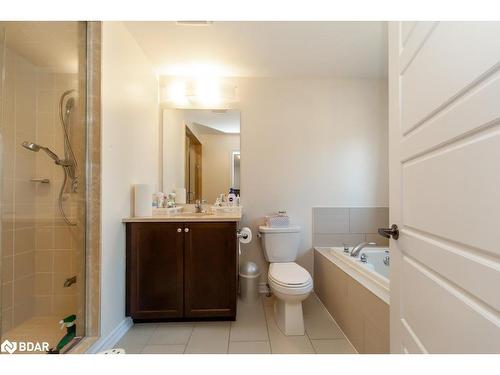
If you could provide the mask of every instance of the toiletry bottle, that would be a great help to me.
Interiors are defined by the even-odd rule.
[[[228,201],[229,205],[233,206],[236,202],[236,195],[234,193],[230,193],[228,196]]]
[[[159,208],[163,208],[164,206],[164,196],[163,192],[158,192],[156,195],[157,203],[157,207]]]

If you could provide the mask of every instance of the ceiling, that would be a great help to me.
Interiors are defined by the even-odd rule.
[[[0,22],[0,30],[5,29],[7,47],[13,50],[18,54],[30,62],[38,67],[64,73],[76,73],[78,70],[78,63],[79,33],[81,29],[78,22],[60,22],[62,21],[38,22],[19,21],[11,22]]]
[[[200,109],[187,109],[182,111],[186,122],[191,123],[205,127],[204,133],[211,133],[215,134],[220,133],[229,133],[236,134],[240,133],[240,112],[236,110],[222,110]]]
[[[124,22],[127,28],[142,48],[159,75],[174,76],[198,76],[205,75],[235,77],[342,77],[377,78],[385,77],[387,61],[386,26],[385,22],[360,21],[304,22],[217,22],[204,26],[185,25],[174,22]]]

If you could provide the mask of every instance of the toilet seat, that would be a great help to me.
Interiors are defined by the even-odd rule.
[[[308,271],[296,263],[294,262],[287,262],[283,263],[272,263],[270,264],[268,276],[274,281],[279,284],[285,286],[293,287],[302,286],[310,283],[312,279]]]
[[[269,268],[268,279],[271,287],[281,291],[282,293],[291,294],[298,294],[307,293],[312,290],[312,279],[308,271],[294,262],[289,262],[285,263],[271,263]]]

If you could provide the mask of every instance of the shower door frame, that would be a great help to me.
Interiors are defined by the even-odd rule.
[[[6,45],[6,41],[5,30],[0,28],[0,99],[1,97],[0,106],[0,128],[2,128],[3,122],[5,120],[4,116],[5,102],[5,83]],[[2,303],[3,281],[2,269],[3,269],[2,261],[3,256],[2,251],[2,224],[0,219],[0,339],[2,336],[2,324],[3,320],[2,311]],[[2,161],[3,155],[3,140],[0,133],[0,176],[2,176],[3,160]],[[0,198],[2,195],[2,184],[0,184]],[[0,214],[1,216],[2,205],[0,205]]]
[[[86,210],[85,259],[86,286],[85,301],[85,336],[74,347],[69,350],[70,354],[85,353],[100,337],[100,305],[101,233],[101,109],[100,105],[101,101],[101,22],[95,21],[86,21],[86,67],[85,72],[86,88]]]

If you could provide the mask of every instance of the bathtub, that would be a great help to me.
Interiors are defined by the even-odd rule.
[[[362,250],[357,257],[350,257],[350,248],[348,253],[344,252],[344,247],[316,247],[315,249],[325,257],[332,262],[343,271],[353,278],[378,297],[389,305],[390,295],[389,272],[389,265],[384,264],[384,258],[389,255],[389,249],[385,247],[368,247]],[[363,254],[366,256],[366,262],[360,261]]]

